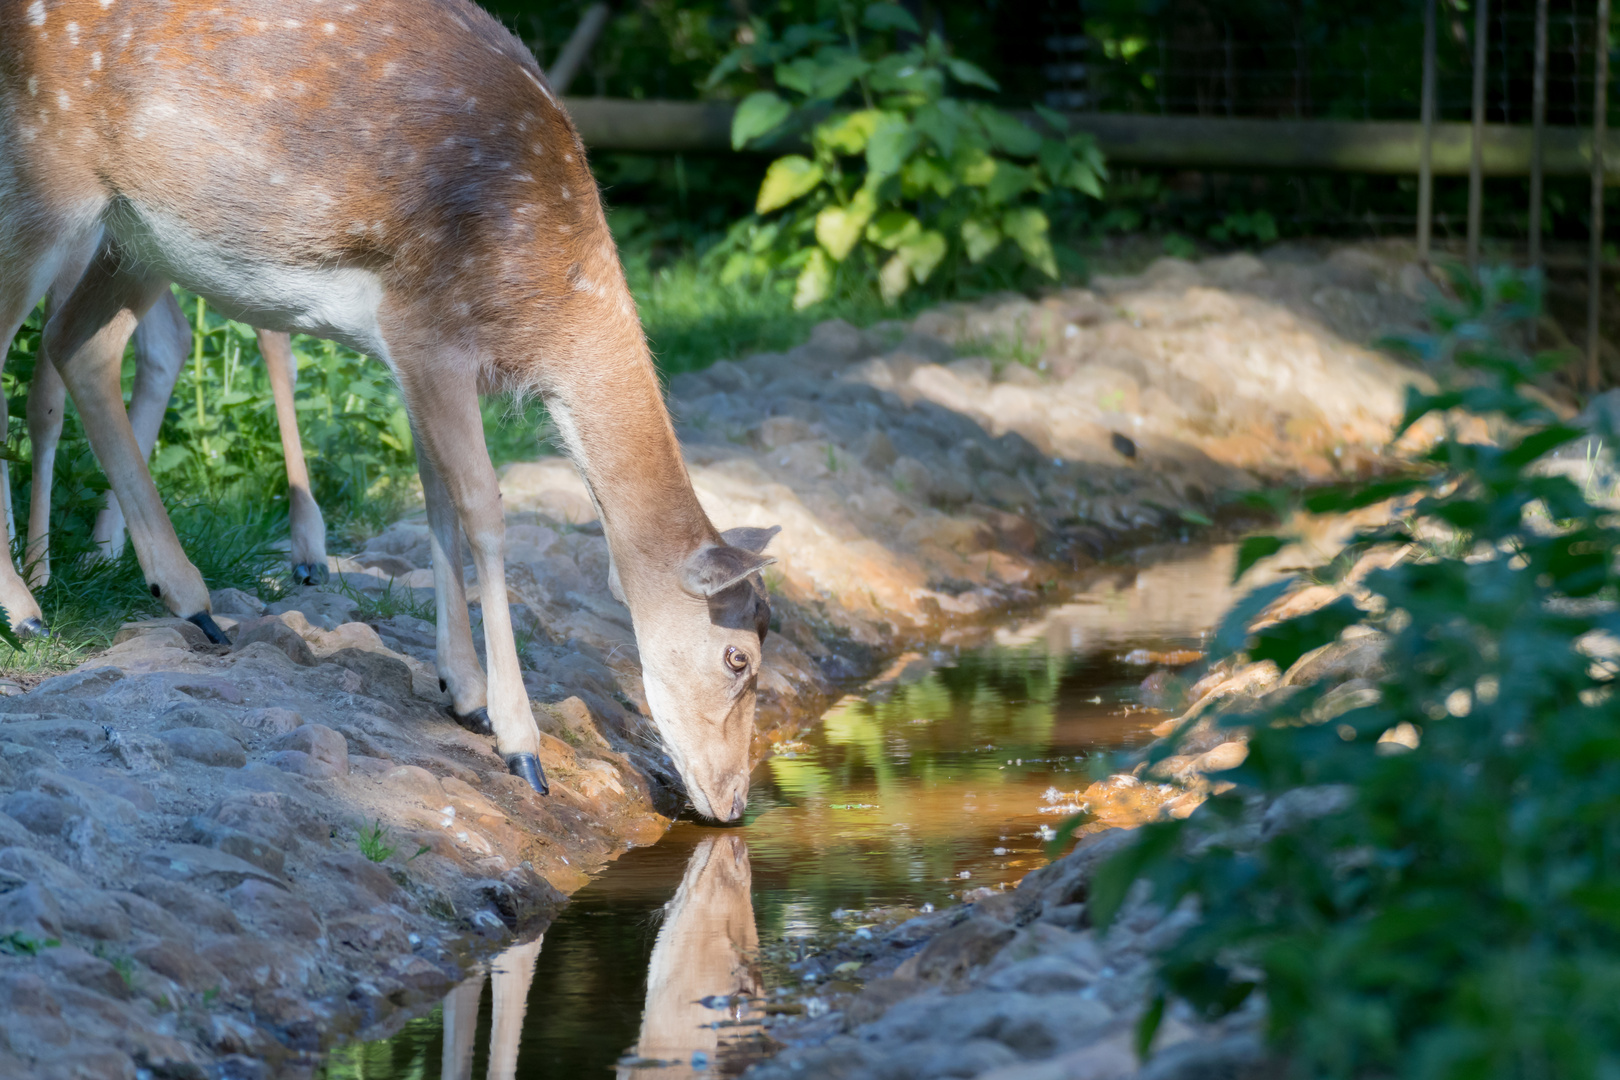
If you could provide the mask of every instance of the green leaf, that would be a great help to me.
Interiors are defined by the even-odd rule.
[[[24,650],[24,644],[11,627],[9,616],[4,607],[0,605],[0,641],[4,641],[13,651],[20,651]]]
[[[908,240],[898,248],[898,254],[905,262],[917,283],[924,283],[943,260],[948,250],[948,245],[944,235],[936,231],[928,230]]]
[[[833,274],[833,264],[824,251],[819,247],[812,249],[795,283],[793,306],[795,310],[803,310],[825,299],[830,291]]]
[[[998,162],[981,148],[973,147],[964,150],[953,157],[952,164],[957,176],[963,185],[978,187],[985,187],[994,180],[998,171]]]
[[[834,154],[853,155],[862,153],[878,124],[887,115],[881,110],[861,110],[855,112],[834,116],[816,127],[812,137],[816,145]]]
[[[1263,612],[1295,583],[1296,579],[1290,576],[1251,591],[1229,609],[1211,638],[1207,653],[1210,661],[1218,661],[1244,649],[1250,634],[1250,626]]]
[[[829,206],[820,211],[815,218],[815,235],[821,245],[834,260],[840,262],[847,257],[875,212],[876,202],[869,188],[862,187],[847,206]]]
[[[933,143],[944,157],[950,158],[954,153],[962,131],[970,123],[969,118],[959,104],[950,99],[926,105],[918,109],[913,118],[913,126]]]
[[[750,141],[768,134],[781,125],[791,114],[791,107],[773,91],[757,91],[743,100],[733,118],[731,139],[734,150],[742,150]]]
[[[774,71],[775,80],[779,85],[808,96],[815,94],[820,66],[810,57],[801,57],[794,60],[777,65]]]
[[[994,251],[1001,243],[1004,237],[999,227],[995,224],[980,218],[969,218],[961,224],[960,231],[967,254],[972,262],[977,263],[981,261]]]
[[[944,163],[931,156],[913,156],[902,170],[903,190],[907,197],[914,198],[930,193],[943,197],[949,196],[956,188],[956,180]]]
[[[1236,584],[1258,561],[1277,553],[1291,542],[1290,538],[1267,535],[1254,535],[1246,538],[1240,543],[1231,581]]]
[[[1273,660],[1280,671],[1285,672],[1305,653],[1334,641],[1345,628],[1360,621],[1364,615],[1349,596],[1345,596],[1326,606],[1315,611],[1263,628],[1256,633],[1256,644],[1248,651],[1252,661]]]
[[[959,58],[952,57],[945,60],[945,67],[958,82],[979,87],[994,92],[1000,91],[999,84],[978,66]]]
[[[866,155],[869,183],[873,177],[882,179],[897,174],[917,145],[918,134],[901,114],[886,111],[875,124],[866,145]]]
[[[921,29],[913,15],[897,2],[870,3],[866,8],[863,17],[864,25],[875,30],[898,30],[920,35]]]
[[[1053,279],[1059,275],[1049,237],[1049,224],[1046,215],[1036,207],[1021,207],[1006,212],[1002,219],[1002,231],[1016,242],[1030,263]]]
[[[894,304],[912,285],[912,275],[909,267],[901,254],[896,253],[887,260],[880,270],[879,277],[880,294],[885,304]]]
[[[756,204],[756,213],[765,214],[787,205],[813,190],[822,181],[824,174],[821,167],[802,155],[789,155],[778,159],[770,165],[760,188]]]
[[[1154,1039],[1157,1034],[1165,1012],[1166,1000],[1164,993],[1159,991],[1153,998],[1149,1006],[1138,1021],[1135,1037],[1135,1052],[1139,1061],[1146,1062]]]
[[[1069,126],[1069,119],[1061,113],[1038,103],[1034,105],[1034,110],[1040,118],[1054,130],[1060,133],[1067,133]]]
[[[995,160],[995,172],[986,188],[986,198],[991,205],[1000,205],[1010,202],[1035,186],[1036,177],[1033,171],[1005,160]]]
[[[866,230],[866,239],[887,251],[895,251],[904,243],[921,233],[921,225],[914,216],[902,210],[890,210],[877,216]]]
[[[1040,150],[1042,139],[1038,133],[1014,116],[989,107],[982,107],[976,110],[976,115],[995,148],[1016,157],[1032,157]]]

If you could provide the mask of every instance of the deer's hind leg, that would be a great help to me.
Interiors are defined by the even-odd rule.
[[[283,449],[288,481],[290,539],[294,579],[301,584],[318,585],[327,581],[329,574],[326,550],[326,530],[321,510],[312,493],[298,426],[294,396],[297,368],[288,333],[258,330],[256,337],[266,364],[273,392],[279,433]]]
[[[123,257],[115,244],[104,240],[83,278],[46,327],[43,350],[57,367],[83,419],[88,439],[118,498],[149,588],[173,613],[196,623],[216,642],[227,641],[211,618],[209,593],[200,573],[185,555],[155,487],[123,403],[119,376],[124,348],[139,319],[167,287],[167,282]]]
[[[85,240],[64,240],[72,231],[28,203],[24,196],[0,194],[0,348],[7,349],[28,315]],[[0,562],[0,604],[11,627],[23,637],[47,633],[41,609],[8,553]],[[0,495],[7,518],[8,538],[15,535],[8,462],[0,458]],[[0,395],[0,441],[4,440],[9,421],[4,395]],[[0,366],[6,353],[0,350]]]
[[[192,345],[191,329],[172,291],[164,289],[140,321],[134,332],[135,376],[128,416],[144,461],[149,460],[180,374]],[[109,491],[105,505],[98,516],[92,537],[104,559],[115,559],[121,554],[125,541],[126,521],[115,492]]]

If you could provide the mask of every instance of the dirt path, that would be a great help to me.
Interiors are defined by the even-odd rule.
[[[434,671],[426,526],[402,521],[335,566],[336,583],[270,604],[232,590],[214,598],[234,645],[209,647],[189,624],[161,619],[132,626],[105,655],[0,703],[0,1076],[301,1075],[334,1038],[378,1035],[443,995],[472,962],[542,922],[606,859],[660,837],[681,800],[646,713],[628,612],[608,594],[606,546],[582,485],[566,461],[549,458],[505,470],[510,588],[552,795],[543,800],[508,776],[489,745],[450,722]],[[1061,594],[1066,573],[1126,544],[1189,534],[1232,513],[1220,496],[1280,479],[1322,479],[1374,470],[1411,372],[1361,345],[1378,330],[1416,321],[1418,276],[1395,249],[1285,250],[1193,264],[1162,259],[1145,273],[1031,301],[1009,297],[860,331],[838,321],[820,325],[808,344],[675,378],[669,390],[698,494],[719,526],[782,524],[769,581],[777,605],[762,684],[758,753],[812,721],[842,685],[908,648]]]

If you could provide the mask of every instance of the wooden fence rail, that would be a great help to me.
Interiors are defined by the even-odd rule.
[[[1074,112],[1069,117],[1075,129],[1092,133],[1112,164],[1230,170],[1268,169],[1416,175],[1419,167],[1423,126],[1416,122],[1244,119]],[[656,153],[730,152],[731,104],[585,97],[566,99],[565,104],[591,150]],[[1529,126],[1489,125],[1483,126],[1482,167],[1487,176],[1529,176],[1532,153],[1532,130]],[[1543,145],[1544,174],[1551,176],[1589,177],[1593,168],[1591,128],[1547,127]],[[1431,163],[1435,175],[1466,176],[1469,171],[1471,124],[1459,122],[1435,124]],[[1605,140],[1607,160],[1620,159],[1620,135],[1609,133]],[[1608,174],[1608,184],[1620,183],[1620,175]]]

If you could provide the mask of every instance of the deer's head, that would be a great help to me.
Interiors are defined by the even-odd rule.
[[[722,543],[703,544],[690,554],[678,570],[679,590],[664,590],[655,602],[633,604],[647,700],[655,723],[699,813],[721,821],[740,819],[747,802],[757,683],[771,612],[761,570],[775,560],[761,553],[780,527],[731,529],[721,535]]]

